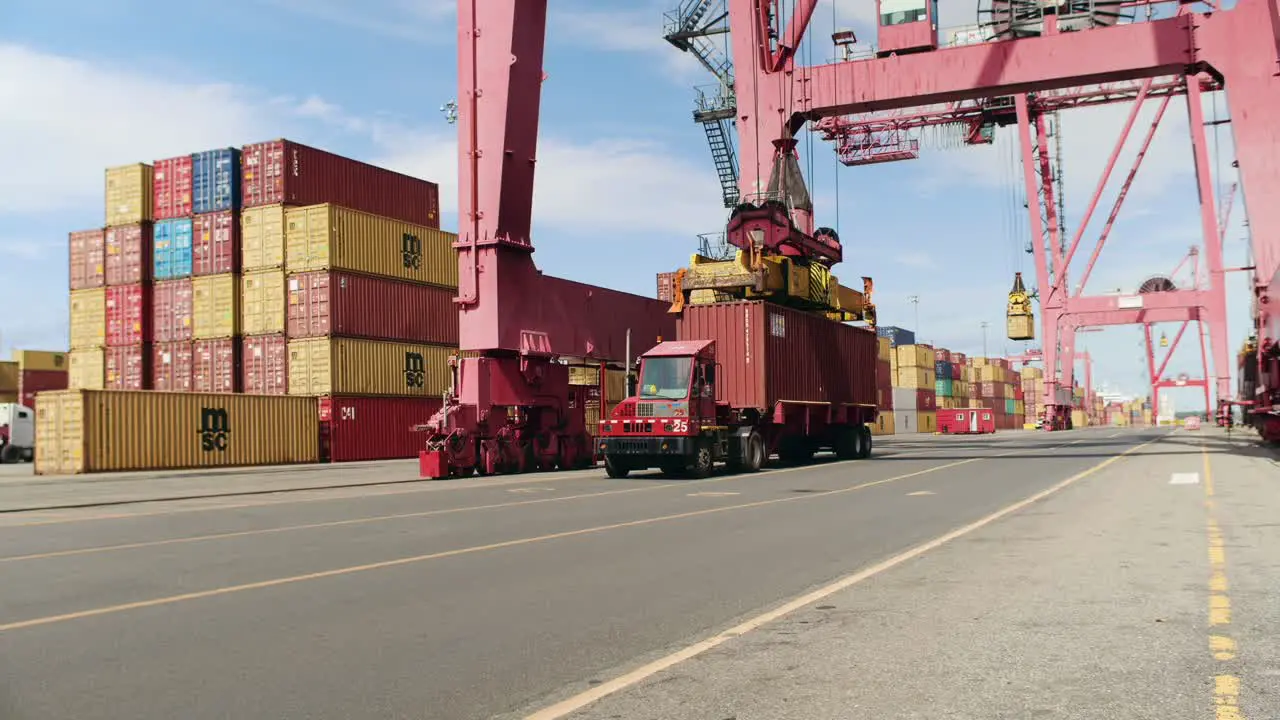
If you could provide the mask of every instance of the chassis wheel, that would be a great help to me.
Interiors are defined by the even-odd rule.
[[[856,426],[844,425],[838,429],[834,444],[835,456],[840,460],[850,460],[859,458],[862,444],[861,434]]]
[[[858,455],[856,456],[860,459],[868,458],[872,454],[873,441],[873,437],[869,427],[862,425],[857,430],[860,439]]]
[[[704,478],[709,476],[712,472],[714,467],[714,463],[711,446],[707,443],[699,443],[690,462],[689,473],[692,477],[699,478]]]
[[[630,472],[630,468],[626,465],[624,460],[617,459],[609,455],[605,455],[605,468],[607,476],[614,479],[619,479],[627,477]]]
[[[741,464],[740,471],[751,473],[759,471],[765,463],[766,455],[766,451],[763,438],[759,433],[753,431],[747,438],[744,458]]]

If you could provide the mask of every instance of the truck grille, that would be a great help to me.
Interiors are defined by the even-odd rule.
[[[649,433],[653,432],[653,422],[634,422],[628,421],[623,423],[623,428],[626,433],[640,432]]]
[[[613,439],[612,449],[616,452],[630,454],[647,454],[650,450],[650,442],[646,439]]]
[[[640,417],[651,417],[655,416],[655,408],[653,403],[636,403],[636,414]]]

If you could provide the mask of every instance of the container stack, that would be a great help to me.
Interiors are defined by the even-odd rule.
[[[11,361],[0,362],[0,404],[17,403],[34,409],[36,405],[36,395],[41,392],[66,389],[69,379],[68,369],[69,363],[66,353],[60,352],[25,350],[16,350],[11,353]]]
[[[932,433],[936,431],[936,368],[935,351],[932,346],[920,344],[905,344],[895,346],[897,365],[892,395],[896,429],[898,433]]]
[[[675,291],[675,281],[677,274],[676,272],[661,272],[656,274],[656,298],[660,301],[668,303],[674,301]]]
[[[1022,392],[1024,401],[1023,411],[1024,417],[1024,427],[1031,429],[1040,415],[1045,390],[1044,385],[1044,373],[1041,368],[1025,367],[1020,371]]]
[[[891,344],[891,338],[879,335],[875,374],[876,378],[878,417],[876,423],[871,426],[872,435],[892,435],[896,433],[896,419],[893,412],[894,371],[897,366],[895,358],[896,352]]]
[[[598,434],[599,421],[602,416],[601,399],[601,367],[599,361],[589,361],[584,358],[565,358],[561,360],[569,365],[569,386],[581,388],[584,397],[585,423],[588,434],[594,437]],[[604,384],[606,410],[627,397],[627,373],[621,364],[608,364],[603,369],[605,376]]]
[[[900,345],[910,345],[916,343],[915,334],[913,331],[906,330],[902,328],[893,326],[877,326],[876,331],[878,337],[889,339],[890,346],[895,348]]]

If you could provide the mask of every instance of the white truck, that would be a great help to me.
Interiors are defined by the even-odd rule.
[[[0,464],[30,462],[34,460],[35,437],[35,413],[33,409],[19,404],[5,403],[0,405]]]

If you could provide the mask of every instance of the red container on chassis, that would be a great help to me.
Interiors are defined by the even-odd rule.
[[[162,281],[154,283],[152,294],[153,340],[157,343],[167,343],[188,341],[192,339],[193,303],[193,293],[192,282],[190,277],[178,280]]]
[[[937,406],[936,399],[936,391],[932,389],[920,389],[916,391],[916,409],[920,411],[930,411],[935,410]]]
[[[241,342],[239,338],[214,339],[198,340],[193,343],[193,392],[210,393],[238,393],[241,386]]]
[[[154,202],[154,216],[155,220],[189,217],[193,212],[192,159],[190,155],[155,161],[154,166],[153,198]]]
[[[287,279],[288,309],[287,335],[291,338],[338,336],[419,342],[444,345],[457,345],[459,341],[459,322],[454,290],[338,271],[317,271],[292,275]]]
[[[70,289],[75,290],[96,288],[105,286],[105,239],[106,231],[102,229],[75,231],[69,234]]]
[[[282,139],[243,146],[241,159],[243,208],[282,203],[288,205],[305,205],[332,203],[352,209],[439,229],[439,192],[436,184],[287,140]]]
[[[105,232],[105,284],[109,286],[128,285],[148,282],[151,278],[153,251],[153,227],[151,222],[107,228]]]
[[[240,250],[241,225],[238,213],[229,210],[193,216],[192,258],[192,276],[214,275],[240,272],[241,255]]]
[[[745,301],[686,307],[677,322],[677,337],[682,340],[714,340],[718,370],[719,398],[735,408],[772,409],[778,402],[856,404],[874,407],[877,402],[875,370],[878,346],[875,332],[763,301]]]
[[[37,393],[41,392],[66,389],[68,385],[68,373],[64,370],[24,370],[18,376],[18,403],[35,409],[35,398]]]
[[[106,346],[111,347],[125,347],[151,342],[152,338],[151,286],[135,284],[106,288]]]
[[[980,434],[993,433],[997,430],[995,417],[991,410],[984,409],[968,408],[964,409],[941,409],[936,412],[936,426],[939,433],[946,434]]]
[[[263,335],[243,338],[242,364],[243,392],[250,394],[283,395],[288,393],[288,344],[285,335]]]
[[[322,432],[322,452],[329,462],[340,462],[416,458],[425,445],[426,435],[411,428],[423,423],[442,407],[442,400],[438,398],[360,397],[320,397],[319,402],[320,417]]]
[[[109,390],[149,390],[151,375],[150,371],[151,351],[148,345],[137,345],[126,347],[108,347],[105,351],[105,387]]]
[[[657,286],[656,298],[661,301],[666,302],[673,302],[675,294],[675,284],[676,272],[662,272],[657,274],[656,278]]]
[[[152,346],[150,363],[151,371],[151,388],[158,391],[189,392],[193,391],[193,374],[194,362],[193,343],[189,341],[157,343]]]

